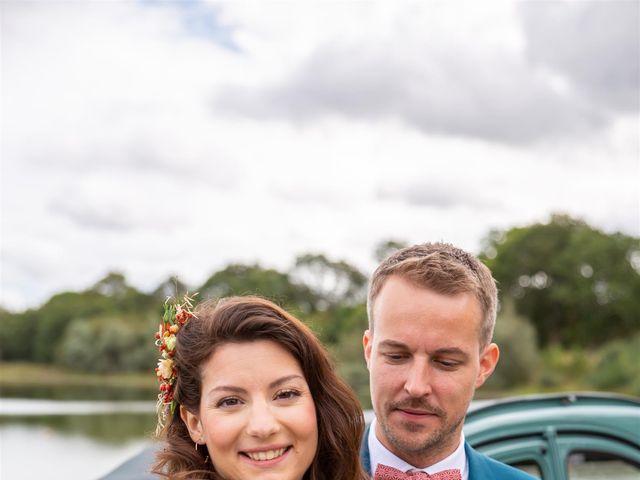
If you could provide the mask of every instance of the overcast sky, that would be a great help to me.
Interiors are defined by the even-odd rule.
[[[374,266],[372,253],[377,242],[391,238],[412,242],[445,240],[476,252],[488,230],[547,220],[553,211],[578,216],[606,231],[640,235],[640,2],[635,1],[511,2],[410,1],[382,2],[285,2],[27,1],[1,0],[1,305],[15,310],[38,305],[58,291],[87,288],[111,270],[123,271],[132,285],[148,291],[174,273],[193,286],[230,262],[256,262],[286,270],[298,254],[316,252],[354,263],[369,274]]]

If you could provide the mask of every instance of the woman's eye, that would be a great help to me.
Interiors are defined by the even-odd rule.
[[[226,398],[219,401],[216,406],[219,407],[233,407],[239,405],[240,405],[240,400],[237,398]]]
[[[300,392],[299,392],[295,390],[287,390],[279,392],[276,395],[276,399],[286,400],[301,396],[300,395]]]

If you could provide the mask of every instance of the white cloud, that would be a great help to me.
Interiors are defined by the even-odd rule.
[[[521,16],[527,39],[526,55],[536,63],[547,67],[561,75],[592,102],[601,103],[613,110],[637,112],[640,108],[640,69],[637,64],[640,56],[640,3],[626,0],[612,0],[605,2],[601,1],[520,3]]]
[[[320,252],[355,263],[368,272],[373,266],[372,252],[377,241],[392,237],[409,241],[448,240],[475,251],[488,229],[541,220],[557,209],[582,216],[599,227],[640,235],[637,183],[639,147],[637,112],[602,111],[575,89],[576,80],[537,50],[535,69],[526,60],[532,47],[513,2],[467,3],[462,10],[445,2],[368,3],[364,2],[232,2],[183,5],[128,2],[2,2],[2,253],[1,304],[14,308],[37,304],[58,290],[86,288],[111,269],[123,271],[134,285],[150,290],[172,273],[195,285],[231,261],[254,262],[285,269],[299,253]],[[262,115],[236,116],[219,107],[223,94],[226,101]]]
[[[339,114],[351,118],[371,120],[394,118],[425,132],[467,136],[509,143],[527,143],[589,134],[607,125],[612,119],[610,112],[599,105],[604,92],[623,110],[638,111],[637,62],[623,60],[638,57],[637,6],[630,3],[565,5],[529,4],[519,10],[516,4],[499,2],[489,7],[468,4],[467,15],[439,2],[429,2],[392,10],[384,17],[362,15],[369,23],[355,15],[359,28],[334,31],[320,38],[314,49],[292,66],[284,66],[285,75],[232,85],[220,91],[215,106],[226,111],[261,119],[283,118],[295,122],[313,122],[328,115]],[[606,18],[623,19],[612,23],[610,35],[603,33],[597,20],[603,13]],[[527,29],[519,32],[521,16]],[[546,26],[551,24],[553,35],[547,36]],[[604,74],[600,65],[611,65]],[[324,25],[321,15],[317,23]]]

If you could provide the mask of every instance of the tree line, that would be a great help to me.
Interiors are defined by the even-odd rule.
[[[489,385],[501,389],[529,383],[538,388],[553,388],[582,379],[582,386],[640,394],[640,382],[634,352],[640,351],[640,239],[620,233],[605,233],[578,219],[563,215],[553,215],[548,221],[489,233],[484,240],[479,256],[491,269],[499,285],[501,306],[495,336],[502,349],[500,367]],[[40,307],[16,313],[0,308],[0,359],[51,364],[93,372],[116,372],[153,369],[157,354],[152,340],[166,296],[180,297],[188,288],[176,278],[168,278],[151,292],[143,292],[130,285],[122,273],[112,272],[84,291],[57,293]],[[299,256],[289,270],[281,271],[254,264],[231,264],[211,275],[202,285],[189,287],[189,292],[198,291],[201,299],[250,294],[256,294],[275,301],[309,324],[333,354],[341,373],[364,399],[368,397],[366,368],[361,357],[361,335],[367,324],[365,302],[368,276],[347,262],[330,259],[323,254],[310,253]],[[402,246],[404,242],[388,240],[379,244],[374,253],[377,261]]]

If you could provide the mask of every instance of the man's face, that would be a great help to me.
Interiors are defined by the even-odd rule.
[[[451,454],[459,444],[463,421],[469,404],[477,387],[481,386],[493,370],[498,358],[498,348],[494,343],[481,350],[479,335],[482,313],[478,299],[471,293],[444,295],[425,288],[418,287],[395,274],[386,280],[373,306],[374,332],[366,331],[363,340],[365,357],[370,373],[371,398],[377,419],[377,438],[393,453],[415,466],[421,468],[431,465]]]

